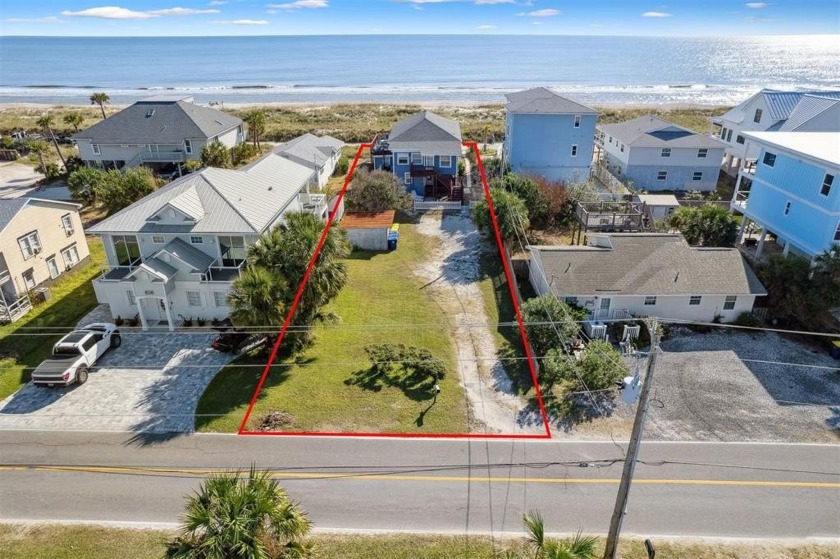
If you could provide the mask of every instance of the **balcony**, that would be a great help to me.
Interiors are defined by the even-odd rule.
[[[97,281],[111,281],[118,282],[124,280],[125,278],[134,268],[126,266],[119,266],[104,270]]]
[[[201,275],[201,281],[207,283],[229,283],[239,278],[241,274],[242,264],[238,267],[231,268],[229,267],[209,267],[206,272]]]
[[[186,154],[182,151],[173,151],[169,152],[156,152],[140,153],[140,161],[143,163],[180,163],[186,161]]]
[[[370,151],[371,155],[387,155],[391,154],[389,143],[389,138],[387,134],[377,134],[372,141]]]
[[[736,211],[743,214],[746,208],[750,190],[746,191],[736,191],[730,203],[730,208],[732,211]]]
[[[315,194],[301,193],[299,196],[299,202],[305,211],[309,212],[319,217],[323,217],[327,210],[327,198],[325,194]]]
[[[594,203],[578,203],[576,210],[576,219],[584,230],[603,231],[642,231],[645,227],[642,204],[627,202],[598,202]]]

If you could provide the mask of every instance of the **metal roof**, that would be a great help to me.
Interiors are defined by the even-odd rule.
[[[804,95],[826,97],[840,99],[840,91],[836,90],[822,91],[818,90],[804,91],[780,91],[765,88],[754,94],[720,117],[721,123],[724,119],[737,124],[742,123],[746,118],[745,111],[758,96],[763,98],[771,119],[776,121],[788,119]]]
[[[766,295],[766,290],[736,248],[712,248],[690,247],[680,234],[623,234],[590,234],[592,243],[601,237],[607,237],[613,248],[604,248],[593,246],[570,246],[530,247],[540,257],[545,275],[555,296],[572,296],[602,294],[627,295]]]
[[[177,259],[191,267],[192,272],[204,272],[214,261],[213,257],[199,250],[180,239],[176,238],[171,241],[152,257],[157,257],[164,252],[173,256]]]
[[[808,127],[810,131],[817,131],[813,126],[807,127],[808,123],[820,115],[824,115],[824,120],[818,128],[824,127],[825,131],[840,130],[840,97],[835,98],[812,95],[803,95],[787,119],[778,130],[781,131],[795,131],[802,128]]]
[[[744,137],[772,148],[782,149],[794,154],[811,158],[835,167],[840,166],[840,131],[834,132],[743,132]]]
[[[138,102],[84,130],[73,135],[74,139],[90,140],[94,144],[181,144],[186,139],[209,139],[242,125],[242,119],[218,110],[200,106],[186,101],[157,100],[153,99]]]
[[[342,149],[344,142],[329,136],[318,136],[308,133],[274,147],[272,152],[299,163],[314,168],[321,168],[332,155]]]
[[[26,205],[39,205],[43,204],[64,206],[77,211],[81,206],[80,204],[36,198],[18,198],[14,199],[0,199],[0,231],[2,231],[17,215]]]
[[[429,111],[422,111],[397,122],[392,127],[388,140],[391,151],[421,151],[425,153],[460,155],[462,148],[462,139],[460,125],[457,121],[445,118]]]
[[[596,115],[600,114],[597,110],[564,97],[555,91],[545,87],[538,87],[505,95],[507,101],[506,108],[507,112],[522,113],[565,114],[587,114]]]
[[[599,129],[619,140],[628,146],[633,147],[707,148],[718,148],[722,149],[728,145],[720,141],[648,114],[622,123],[599,125]]]
[[[146,259],[136,268],[129,273],[126,277],[133,277],[141,270],[151,274],[165,281],[167,281],[177,274],[177,269],[156,257],[152,257]]]
[[[340,224],[341,228],[346,229],[383,228],[388,228],[393,224],[396,212],[393,209],[380,212],[349,212],[344,215]]]

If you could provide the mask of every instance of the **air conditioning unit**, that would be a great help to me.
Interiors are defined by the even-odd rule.
[[[73,235],[74,233],[74,229],[70,228],[65,230],[66,234],[68,237]]]
[[[40,253],[42,249],[39,247],[37,247],[33,249],[33,254],[36,255]]]

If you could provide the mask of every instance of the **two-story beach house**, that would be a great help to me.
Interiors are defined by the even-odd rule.
[[[673,319],[711,322],[716,319],[728,322],[753,309],[756,297],[766,295],[766,291],[737,248],[690,247],[680,234],[633,233],[596,233],[587,235],[587,244],[578,246],[530,246],[529,275],[530,281],[538,295],[551,294],[563,301],[588,310],[590,321],[651,316]]]
[[[837,109],[828,109],[826,100],[840,100],[840,91],[780,91],[765,88],[750,97],[723,115],[712,120],[713,124],[720,127],[718,134],[720,139],[727,144],[723,166],[724,171],[735,176],[742,161],[746,159],[753,160],[757,157],[757,146],[748,147],[743,132],[760,131],[830,131],[838,129],[838,116]],[[795,118],[791,119],[793,113],[797,113]]]
[[[158,96],[139,101],[117,113],[74,135],[81,159],[89,166],[122,168],[144,165],[157,169],[169,164],[181,164],[190,160],[200,160],[202,149],[206,144],[217,140],[229,148],[244,141],[243,121],[237,117],[215,109],[200,106],[194,103],[192,97],[176,96]]]
[[[232,281],[238,278],[245,261],[247,247],[255,242],[260,234],[282,222],[284,214],[291,211],[311,211],[323,219],[327,210],[325,195],[308,193],[317,186],[316,174],[312,168],[271,153],[239,171],[211,168],[179,178],[89,229],[90,233],[100,236],[103,240],[109,268],[93,282],[98,301],[109,305],[114,317],[139,317],[144,329],[153,326],[174,328],[177,322],[188,318],[221,319],[229,315],[227,296]]]
[[[89,253],[78,211],[81,206],[77,204],[33,198],[0,200],[0,322],[16,320],[31,308],[29,293],[40,286],[46,285],[88,259]]]
[[[408,191],[413,192],[416,198],[437,200],[443,199],[455,202],[463,200],[463,189],[458,180],[458,163],[462,154],[462,137],[459,122],[441,116],[429,111],[422,111],[395,123],[388,134],[377,135],[372,142],[370,147],[373,169],[390,171],[403,181]]]
[[[514,173],[541,176],[550,181],[582,181],[588,179],[593,158],[594,140],[598,111],[564,97],[552,90],[544,87],[539,87],[506,95],[505,137],[503,149],[503,159]]]
[[[272,152],[283,157],[309,167],[317,172],[318,184],[320,188],[325,187],[335,168],[341,154],[341,149],[345,144],[341,140],[328,136],[318,136],[308,133],[273,147]]]
[[[710,191],[716,188],[721,162],[726,144],[716,139],[695,132],[652,115],[646,115],[623,123],[601,125],[597,127],[596,142],[602,150],[602,164],[615,176],[626,182],[632,181],[632,186],[636,189],[651,191],[678,191],[691,190]]]
[[[785,254],[792,252],[812,259],[840,242],[840,131],[830,132],[756,132],[744,133],[746,141],[759,156],[755,166],[741,167],[731,205],[733,211],[743,214],[741,233],[742,239],[749,221],[761,228],[756,255],[760,256],[768,233],[773,233]],[[740,190],[745,183],[750,183],[749,190]]]

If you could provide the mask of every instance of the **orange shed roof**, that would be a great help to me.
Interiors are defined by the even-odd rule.
[[[388,210],[381,212],[360,212],[346,213],[341,222],[341,227],[345,229],[358,228],[389,228],[393,223],[395,216],[395,210]]]

